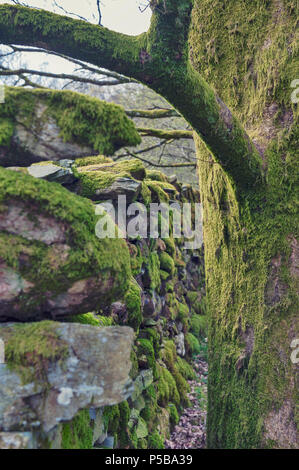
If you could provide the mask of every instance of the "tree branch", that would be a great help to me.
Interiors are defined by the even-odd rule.
[[[140,133],[142,137],[146,136],[155,137],[167,140],[174,139],[193,139],[193,131],[183,130],[168,130],[164,129],[146,128],[137,127],[137,131]]]
[[[183,5],[181,0],[155,0],[151,5],[153,12],[151,26],[149,32],[135,37],[113,32],[105,28],[67,17],[62,17],[49,12],[10,5],[0,5],[0,42],[7,44],[17,44],[41,47],[73,57],[136,79],[149,86],[168,100],[185,118],[206,144],[216,162],[220,164],[240,193],[250,190],[262,181],[261,157],[241,125],[213,90],[192,67],[189,60],[188,41],[189,26],[193,0],[186,0]]]
[[[126,113],[128,117],[135,118],[157,119],[161,118],[178,117],[183,117],[174,109],[163,109],[147,110],[133,109],[131,110],[126,110]]]
[[[196,168],[196,162],[194,163],[184,163],[166,164],[156,163],[145,159],[141,157],[135,153],[132,152],[127,149],[126,148],[127,155],[129,155],[143,162],[155,167],[166,168],[172,168],[191,167]]]
[[[59,74],[48,72],[22,68],[14,70],[10,70],[0,65],[0,75],[5,76],[9,76],[13,75],[20,76],[24,74],[36,75],[44,77],[48,77],[58,79],[77,81],[77,82],[93,84],[99,86],[107,86],[118,85],[122,83],[117,80],[98,80],[90,78],[82,77],[77,75],[69,74]]]

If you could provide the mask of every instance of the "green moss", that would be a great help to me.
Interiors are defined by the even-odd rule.
[[[80,187],[79,191],[80,195],[91,198],[94,197],[97,189],[104,189],[112,185],[117,178],[128,178],[142,180],[145,174],[145,170],[143,164],[137,160],[126,160],[119,162],[111,162],[99,164],[84,165],[83,167],[77,167],[77,172],[76,174],[80,181]]]
[[[203,315],[192,315],[191,320],[191,332],[196,338],[203,337],[207,337],[208,331],[208,320],[207,316]]]
[[[150,286],[152,290],[155,290],[159,288],[161,283],[160,272],[160,262],[158,254],[155,252],[151,253],[150,254],[148,260],[148,267],[149,275],[151,283]]]
[[[138,360],[137,355],[134,349],[132,348],[130,356],[130,358],[132,365],[130,372],[130,377],[134,380],[138,375],[139,371]]]
[[[167,182],[167,178],[166,175],[159,171],[155,170],[147,170],[146,173],[146,178],[151,180],[163,182]]]
[[[157,400],[159,405],[165,407],[170,402],[172,402],[179,406],[180,402],[180,396],[179,392],[177,388],[176,382],[170,371],[164,367],[157,365],[158,380],[156,385],[157,387]]]
[[[190,332],[185,335],[185,339],[188,350],[191,355],[198,354],[200,350],[200,347],[198,339]]]
[[[173,257],[175,255],[176,251],[176,246],[175,241],[173,237],[169,237],[167,238],[163,238],[163,240],[166,246],[166,252]]]
[[[99,303],[112,301],[126,291],[130,274],[130,261],[128,249],[124,241],[120,239],[98,239],[95,234],[95,227],[98,219],[94,212],[94,207],[91,202],[75,195],[55,183],[39,180],[30,176],[0,168],[0,205],[12,200],[21,200],[28,208],[28,216],[38,223],[38,216],[53,217],[60,223],[65,225],[66,244],[70,247],[65,261],[61,260],[61,256],[55,252],[55,248],[38,241],[34,241],[2,232],[0,236],[0,255],[9,266],[19,272],[27,280],[33,283],[35,294],[22,295],[22,306],[25,317],[35,310],[33,302],[37,305],[43,302],[45,292],[52,291],[54,295],[60,292],[65,292],[75,281],[91,277],[101,277],[103,282],[108,282],[111,276],[114,284],[105,298],[99,299]],[[22,253],[29,257],[30,263],[21,263],[20,258]]]
[[[141,292],[140,288],[135,280],[131,280],[127,291],[124,298],[128,313],[128,325],[135,329],[133,330],[138,330],[139,327],[142,321],[141,304]]]
[[[67,321],[77,323],[90,325],[95,326],[100,326],[100,322],[99,319],[97,319],[93,313],[88,313],[84,314],[81,314],[69,317],[68,317],[64,320]]]
[[[74,162],[77,167],[82,167],[86,166],[103,164],[108,163],[113,163],[113,159],[105,156],[103,155],[96,155],[98,156],[85,157],[76,159],[75,162]]]
[[[169,274],[173,274],[175,269],[175,265],[173,260],[169,254],[165,252],[161,252],[160,255],[160,265],[161,269],[169,273]]]
[[[88,410],[82,410],[69,422],[63,423],[62,428],[62,436],[61,449],[92,449],[93,445],[93,432],[91,424]]]
[[[153,371],[154,378],[156,378],[156,360],[155,353],[152,342],[150,340],[143,338],[138,338],[137,343],[137,357],[143,356],[143,354],[146,358],[148,366],[149,369],[150,367]]]
[[[0,146],[9,146],[13,135],[14,129],[14,125],[12,120],[11,119],[3,118],[0,117]]]
[[[149,435],[148,442],[148,448],[151,449],[164,449],[164,443],[162,438],[158,432],[159,431],[154,431]]]
[[[20,324],[15,324],[1,329],[1,336],[5,343],[5,359],[8,367],[18,373],[22,379],[23,383],[33,381],[46,380],[47,369],[53,362],[60,361],[64,361],[68,355],[68,347],[67,343],[60,339],[58,327],[60,325],[51,321],[44,321],[36,323]]]
[[[111,406],[105,406],[103,410],[103,420],[105,428],[109,434],[114,434],[118,431],[120,423],[120,412],[119,405],[113,405]]]
[[[167,408],[169,412],[170,419],[170,423],[172,430],[179,422],[179,415],[176,406],[172,403],[170,403]]]
[[[142,338],[148,339],[151,343],[154,349],[155,357],[157,358],[159,357],[160,345],[160,335],[156,329],[152,328],[145,328],[147,329],[142,329],[139,334],[141,339]]]
[[[195,372],[192,366],[184,359],[178,356],[176,361],[177,361],[176,365],[181,375],[187,380],[193,380],[197,377],[196,376]]]
[[[189,309],[187,305],[183,303],[180,302],[178,305],[178,318],[181,322],[185,332],[188,328],[189,324]]]

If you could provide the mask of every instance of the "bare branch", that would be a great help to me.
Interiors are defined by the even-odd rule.
[[[49,72],[35,70],[22,68],[14,70],[10,70],[0,65],[0,75],[5,76],[10,76],[15,75],[19,76],[23,74],[38,75],[38,76],[54,78],[57,79],[70,80],[78,82],[85,83],[93,84],[99,86],[109,86],[118,85],[121,83],[117,80],[96,80],[91,78],[81,77],[76,75],[68,74],[57,74]]]
[[[127,149],[126,148],[127,154],[143,162],[155,167],[166,168],[172,168],[191,167],[196,167],[196,163],[185,163],[165,164],[157,163],[150,161],[149,161],[132,152]]]

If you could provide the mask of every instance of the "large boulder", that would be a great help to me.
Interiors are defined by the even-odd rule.
[[[131,274],[129,253],[126,243],[121,239],[98,238],[95,234],[95,227],[98,220],[92,202],[73,194],[59,184],[51,183],[20,173],[0,168],[0,313],[0,321],[17,319],[23,321],[46,318],[55,318],[97,310],[120,298],[126,291]]]
[[[73,159],[91,155],[103,154],[110,155],[123,146],[139,144],[141,140],[133,122],[126,115],[122,107],[81,94],[69,91],[45,90],[36,90],[5,87],[5,101],[0,108],[0,165],[5,166],[27,166],[34,162],[51,160],[55,161],[69,158]]]
[[[48,432],[61,422],[71,420],[79,410],[91,407],[96,408],[119,403],[126,399],[134,390],[129,374],[131,366],[130,356],[134,333],[132,329],[127,327],[102,327],[72,323],[63,323],[47,321],[37,323],[17,324],[10,323],[0,325],[0,335],[5,345],[5,364],[0,364],[0,444],[1,442],[1,433],[16,432],[23,433],[33,429]],[[8,446],[9,435],[2,436]]]

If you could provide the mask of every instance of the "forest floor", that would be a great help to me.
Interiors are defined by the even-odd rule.
[[[206,356],[201,354],[195,356],[193,360],[193,366],[197,376],[195,380],[189,380],[190,388],[190,392],[188,396],[191,402],[192,406],[185,409],[183,413],[180,417],[179,423],[175,427],[169,439],[165,441],[165,449],[196,449],[205,448],[206,444],[206,427],[207,405],[207,388],[208,366]]]

